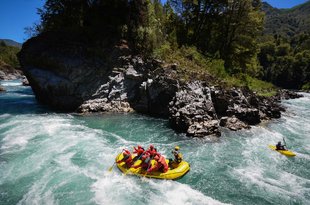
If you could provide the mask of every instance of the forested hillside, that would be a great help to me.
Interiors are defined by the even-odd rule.
[[[1,41],[0,39],[0,62],[2,66],[4,64],[6,64],[12,67],[19,67],[19,63],[16,55],[20,50],[20,48],[14,46],[10,46],[5,43],[5,41]],[[0,70],[1,68],[1,66],[0,65]]]
[[[70,36],[71,41],[78,41],[98,46],[97,50],[92,49],[93,54],[105,56],[102,48],[115,43],[121,39],[126,39],[134,54],[141,54],[145,57],[157,57],[169,62],[176,62],[181,66],[177,67],[183,69],[185,74],[193,70],[203,76],[209,74],[227,84],[247,86],[258,92],[258,87],[265,87],[272,89],[271,86],[255,79],[261,79],[272,82],[279,86],[287,88],[300,88],[309,81],[309,2],[289,10],[281,10],[273,8],[269,5],[258,0],[218,1],[213,0],[209,1],[199,0],[190,1],[176,0],[169,0],[163,5],[160,0],[96,0],[92,1],[80,0],[71,1],[65,0],[47,0],[43,9],[40,9],[41,23],[33,27],[34,33],[39,35],[47,32],[62,36]]]
[[[310,71],[310,3],[309,1],[304,4],[295,7],[291,9],[278,9],[271,7],[268,3],[263,3],[262,10],[266,13],[265,20],[264,35],[261,40],[261,51],[258,56],[263,69],[263,79],[272,82],[277,85],[282,87],[300,89],[303,85],[305,89],[309,89]]]
[[[304,32],[310,32],[310,3],[309,1],[305,3],[290,9],[280,9],[274,8],[264,1],[262,9],[266,14],[266,21],[264,29],[264,34],[273,34],[277,33],[277,34],[287,38],[288,37],[292,37],[297,34]]]
[[[5,43],[10,43],[14,44],[14,41],[5,40],[5,41],[0,40],[0,80],[6,80],[15,79],[21,77],[21,71],[19,70],[15,70],[18,69],[20,67],[19,62],[17,58],[17,54],[20,50],[20,47],[10,46]]]

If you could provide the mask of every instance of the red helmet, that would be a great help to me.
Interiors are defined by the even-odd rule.
[[[159,156],[157,155],[153,158],[157,161],[159,160]]]
[[[139,147],[137,148],[142,149],[142,146],[140,145],[137,146]]]
[[[152,149],[155,147],[151,144],[150,147]]]
[[[143,161],[147,159],[148,156],[147,155],[143,155],[141,159],[143,160]]]

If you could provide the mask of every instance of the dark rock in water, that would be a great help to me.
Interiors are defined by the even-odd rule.
[[[125,69],[120,65],[127,60],[119,57],[129,53],[129,48],[122,42],[115,46],[102,51],[106,54],[105,58],[100,57],[91,53],[90,49],[86,49],[89,45],[69,40],[68,36],[55,36],[51,33],[47,33],[31,39],[24,44],[19,56],[20,61],[26,76],[29,81],[38,100],[43,103],[47,104],[56,109],[66,111],[76,111],[85,101],[96,99],[108,99],[108,103],[113,101],[117,101],[121,100],[126,101],[126,97],[124,83],[124,73]]]
[[[253,125],[257,124],[261,122],[259,112],[259,110],[255,108],[243,108],[236,105],[236,106],[228,111],[230,117],[234,115],[239,119],[244,122],[248,124]]]
[[[106,56],[99,58],[98,55],[92,55],[86,52],[90,45],[69,41],[65,38],[57,38],[51,34],[46,33],[29,40],[24,44],[19,56],[20,61],[37,98],[39,101],[59,110],[69,111],[92,112],[100,111],[113,112],[119,111],[121,112],[135,109],[136,111],[156,116],[168,117],[168,105],[177,90],[177,82],[172,76],[172,71],[157,67],[162,62],[156,61],[145,61],[139,56],[130,56],[131,53],[125,41],[121,41],[115,46],[111,46],[102,51]],[[124,108],[123,102],[127,104]]]
[[[30,86],[29,82],[25,76],[22,76],[22,85],[25,86]]]
[[[224,90],[219,88],[212,88],[212,99],[217,115],[221,118],[220,125],[228,128],[232,130],[237,130],[245,128],[249,128],[249,125],[255,125],[259,123],[263,120],[269,120],[273,118],[281,118],[281,112],[286,110],[279,104],[280,100],[276,97],[272,97],[270,98],[258,96],[256,95],[247,88],[238,89],[234,88],[228,90]]]
[[[185,132],[190,136],[199,137],[203,137],[209,135],[215,135],[220,136],[219,125],[213,104],[211,98],[211,93],[210,89],[198,81],[188,84],[179,90],[169,105],[169,111],[170,115],[169,119],[172,126],[177,130]]]
[[[289,99],[294,99],[299,98],[304,96],[293,91],[282,89],[278,91],[277,95],[280,101],[282,99],[288,100]]]
[[[243,129],[248,129],[251,127],[245,123],[241,121],[237,118],[234,116],[231,117],[222,117],[220,120],[220,126],[229,128],[231,130],[235,131]]]
[[[134,110],[130,107],[129,103],[120,101],[108,101],[108,99],[106,98],[104,99],[99,99],[89,100],[85,102],[77,109],[79,109],[78,111],[83,113],[90,112],[105,112],[124,113],[131,112]]]
[[[0,69],[0,80],[5,80],[6,76],[6,74],[2,71]]]
[[[6,90],[2,87],[0,85],[0,92],[5,92]]]
[[[260,111],[260,116],[262,120],[268,120],[272,118],[280,118],[281,116],[281,111],[285,111],[285,109],[280,105],[278,100],[275,98],[258,97],[259,101],[259,103],[258,107]]]
[[[254,125],[259,123],[260,119],[258,107],[258,102],[257,98],[250,90],[246,89],[239,89],[233,88],[229,90],[218,89],[213,90],[212,94],[212,98],[216,112],[220,117],[225,116],[234,116],[247,124]]]

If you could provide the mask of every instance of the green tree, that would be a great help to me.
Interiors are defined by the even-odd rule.
[[[225,68],[231,73],[245,72],[252,73],[258,72],[259,68],[257,58],[258,49],[257,38],[260,34],[262,30],[263,20],[263,14],[260,10],[261,4],[259,0],[254,1],[250,0],[238,0],[234,1],[216,0],[170,0],[169,2],[173,7],[175,11],[179,14],[179,18],[182,23],[178,29],[178,41],[180,44],[195,45],[201,52],[213,55],[219,53],[221,58],[225,61]]]

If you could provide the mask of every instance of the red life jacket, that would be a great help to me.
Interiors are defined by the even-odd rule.
[[[164,173],[168,171],[168,166],[166,162],[165,157],[163,157],[162,154],[159,158],[157,165],[158,164],[162,164],[158,166],[164,167],[162,168]]]
[[[156,148],[150,149],[152,148],[148,149],[147,151],[151,156],[153,159],[157,153],[157,152]]]
[[[124,150],[123,155],[124,156],[122,160],[117,161],[117,163],[125,162],[125,163],[127,167],[131,167],[133,163],[132,157],[130,152],[128,150]]]
[[[166,162],[164,157],[163,156],[159,156],[159,158],[155,166],[150,168],[150,169],[146,171],[149,172],[160,170],[164,172],[163,173],[167,172],[168,170],[168,166]]]
[[[134,147],[134,153],[135,153],[139,156],[144,153],[144,150],[141,146],[140,148],[138,147],[139,148]]]
[[[123,159],[125,162],[127,166],[127,167],[131,167],[133,163],[132,156],[130,155],[126,155],[129,157],[126,157]]]

